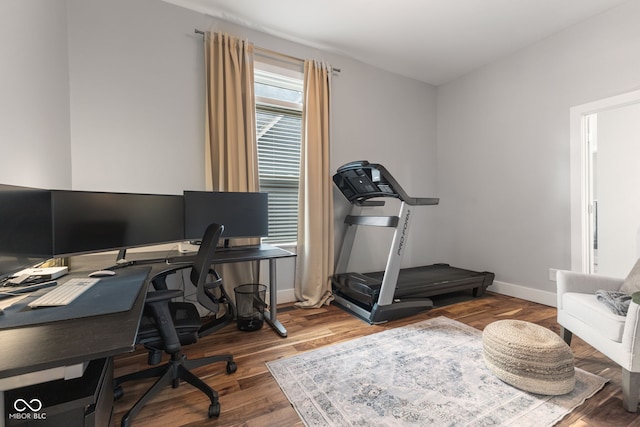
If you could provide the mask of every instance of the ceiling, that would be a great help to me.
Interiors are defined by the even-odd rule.
[[[435,85],[443,84],[482,66],[627,1],[621,0],[330,0],[164,0],[217,18],[305,45],[350,57],[385,70]]]

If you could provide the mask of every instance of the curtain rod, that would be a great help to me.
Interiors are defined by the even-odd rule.
[[[262,52],[282,57],[298,62],[304,63],[304,59],[274,51],[267,49],[259,47],[254,48]],[[203,35],[204,37],[205,32],[201,30],[197,29],[193,30],[197,34]],[[337,68],[332,67],[332,71],[339,73],[341,72],[341,70]]]

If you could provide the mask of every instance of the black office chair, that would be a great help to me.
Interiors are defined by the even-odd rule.
[[[222,307],[226,307],[225,321],[218,324],[218,329],[235,316],[235,308],[222,286],[222,280],[211,266],[217,244],[224,227],[214,223],[207,228],[198,252],[192,263],[172,266],[154,278],[154,287],[159,289],[147,293],[142,321],[138,330],[137,343],[145,346],[149,351],[148,362],[153,365],[159,363],[163,350],[171,356],[167,364],[116,378],[114,382],[114,397],[118,400],[123,394],[122,385],[125,381],[159,377],[152,387],[148,390],[122,418],[122,426],[127,426],[145,404],[170,382],[173,388],[178,387],[181,379],[198,388],[208,396],[211,402],[208,412],[209,418],[219,417],[220,411],[218,393],[189,370],[216,362],[226,361],[226,372],[230,374],[235,372],[237,367],[231,354],[217,355],[189,361],[181,351],[181,346],[196,343],[202,325],[199,312],[194,304],[187,302],[175,302],[170,299],[182,296],[182,290],[166,290],[165,277],[185,268],[191,268],[190,280],[196,287],[197,301],[216,314]],[[213,276],[214,281],[208,281],[209,274]]]

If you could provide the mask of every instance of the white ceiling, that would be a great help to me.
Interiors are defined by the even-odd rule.
[[[347,56],[389,71],[435,85],[445,83],[475,69],[616,6],[628,0],[315,0],[164,0],[196,11],[295,42]]]

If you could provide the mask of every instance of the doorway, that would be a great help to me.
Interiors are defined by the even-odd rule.
[[[610,276],[625,277],[640,254],[640,168],[638,164],[640,157],[640,90],[571,108],[571,178],[572,270],[587,273],[596,273]]]

